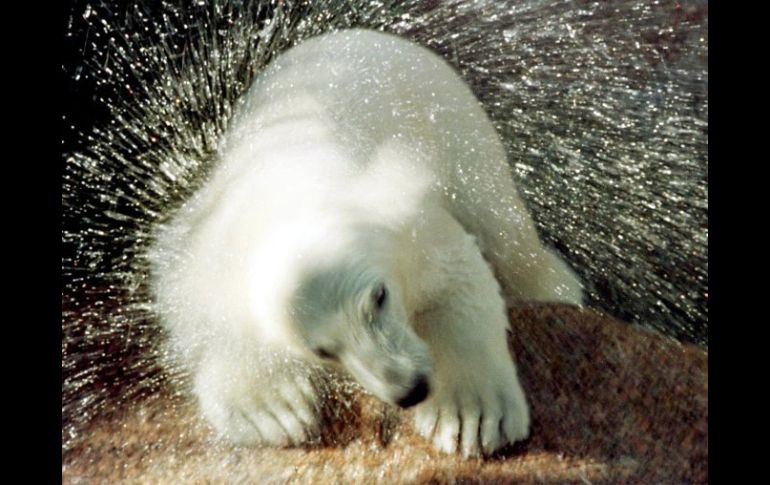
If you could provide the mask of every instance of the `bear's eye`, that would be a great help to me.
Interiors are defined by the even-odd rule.
[[[334,354],[327,350],[319,347],[312,350],[318,356],[323,359],[332,360],[336,360],[336,356]]]
[[[381,285],[373,294],[373,298],[377,309],[380,310],[382,309],[386,301],[387,297],[387,291],[385,285]]]

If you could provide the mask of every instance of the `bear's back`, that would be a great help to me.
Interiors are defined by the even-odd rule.
[[[420,158],[438,161],[433,167],[439,177],[450,176],[464,158],[478,158],[478,152],[489,151],[489,159],[505,158],[496,133],[476,98],[460,76],[442,58],[425,48],[399,37],[374,31],[356,29],[335,32],[310,39],[289,50],[274,60],[256,80],[248,92],[231,131],[232,139],[246,141],[253,148],[255,139],[276,139],[275,135],[265,137],[266,130],[274,130],[283,136],[277,126],[286,124],[293,135],[291,143],[331,141],[359,165],[368,165],[374,152],[385,142],[399,140],[422,153]]]

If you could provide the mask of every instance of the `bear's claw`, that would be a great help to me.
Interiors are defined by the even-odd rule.
[[[436,448],[446,453],[461,452],[464,457],[474,457],[482,455],[490,455],[504,446],[526,438],[529,434],[529,416],[528,407],[514,371],[513,376],[500,380],[494,378],[473,382],[469,380],[462,382],[456,381],[453,389],[444,389],[416,409],[415,426],[419,434],[432,442]]]
[[[208,418],[220,435],[239,445],[297,446],[315,441],[320,435],[320,422],[317,397],[309,377],[300,373],[273,373],[268,380],[252,376],[248,379],[222,378],[210,372],[199,376],[197,389],[203,413]],[[202,382],[208,373],[207,382]]]

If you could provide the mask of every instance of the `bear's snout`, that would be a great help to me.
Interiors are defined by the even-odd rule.
[[[416,379],[416,383],[406,395],[397,402],[398,405],[403,408],[408,408],[420,403],[427,397],[430,391],[430,387],[426,376],[422,375]]]

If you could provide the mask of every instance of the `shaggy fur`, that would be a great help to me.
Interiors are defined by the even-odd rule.
[[[311,40],[284,54],[254,82],[220,147],[220,163],[203,189],[160,231],[151,255],[158,308],[179,357],[194,375],[194,389],[202,411],[220,434],[237,444],[298,445],[316,440],[320,433],[318,382],[330,366],[345,371],[380,400],[408,407],[416,404],[415,429],[441,450],[471,456],[492,452],[529,435],[529,409],[506,345],[505,299],[581,303],[580,283],[561,260],[543,247],[512,182],[504,151],[491,123],[466,85],[436,54],[393,36],[360,30],[330,34]]]

